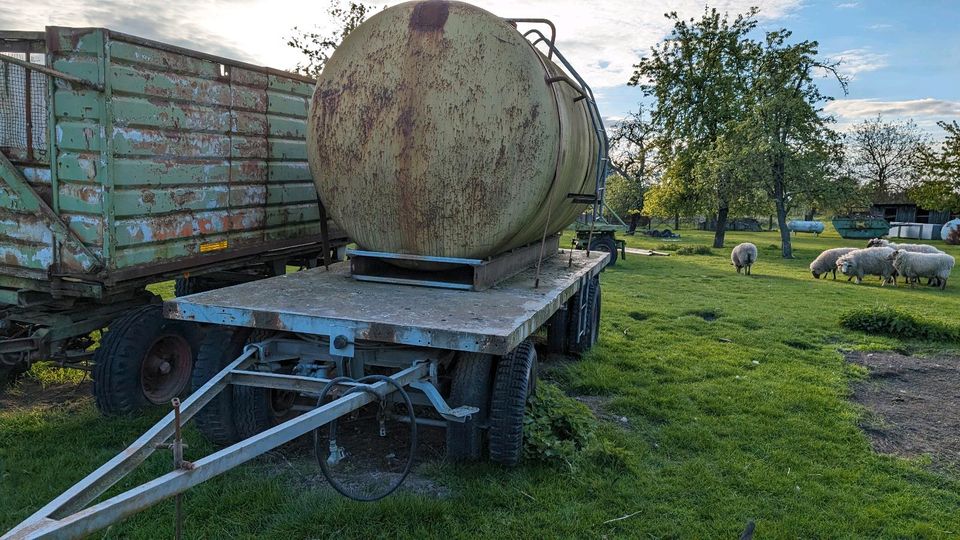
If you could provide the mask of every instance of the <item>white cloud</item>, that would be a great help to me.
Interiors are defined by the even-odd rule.
[[[887,66],[887,59],[888,55],[873,52],[870,48],[859,48],[846,50],[838,53],[826,55],[833,60],[842,62],[839,67],[840,72],[852,78],[856,78],[859,74],[878,70]]]
[[[825,107],[826,112],[837,117],[840,129],[844,129],[865,119],[872,118],[879,115],[889,120],[898,120],[913,119],[919,126],[932,132],[938,131],[936,121],[956,119],[960,114],[960,101],[929,98],[893,101],[888,101],[873,99],[839,99],[828,103]]]
[[[844,3],[841,3],[834,6],[838,9],[850,9],[855,8],[859,6],[859,2],[848,2]]]
[[[833,101],[827,104],[825,108],[829,112],[849,118],[866,118],[878,115],[903,116],[960,116],[960,101],[943,100],[931,98],[923,98],[922,99],[895,101],[884,101],[872,99],[842,99]]]
[[[892,28],[892,24],[882,23],[877,23],[879,24],[874,24],[867,27],[868,29],[877,31],[878,30],[883,30],[887,29]]]
[[[262,65],[291,69],[300,59],[299,54],[284,44],[293,27],[330,29],[325,1],[291,0],[210,0],[204,3],[185,0],[39,0],[31,2],[29,9],[23,9],[22,0],[0,0],[0,29],[41,30],[45,25],[100,26]],[[594,88],[621,86],[629,80],[633,64],[670,31],[670,23],[662,14],[673,9],[686,18],[699,15],[707,2],[703,0],[676,0],[667,5],[656,2],[637,2],[633,0],[611,0],[587,6],[579,0],[535,0],[524,2],[513,0],[473,0],[480,6],[504,17],[545,17],[555,21],[558,31],[557,45]],[[801,7],[803,0],[768,0],[763,2],[762,21],[782,19]],[[713,0],[710,5],[722,11],[740,13],[757,4],[756,0]]]

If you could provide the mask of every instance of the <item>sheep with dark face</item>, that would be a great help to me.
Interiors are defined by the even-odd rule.
[[[733,248],[731,252],[731,264],[736,267],[737,274],[744,270],[745,275],[751,275],[751,270],[752,264],[756,262],[758,254],[757,247],[751,243],[741,243]]]
[[[872,247],[852,251],[838,258],[836,267],[845,275],[856,277],[858,284],[862,282],[864,275],[876,275],[881,277],[883,281],[881,285],[891,282],[896,286],[896,272],[892,263],[888,258],[895,250],[888,247]]]
[[[819,279],[822,275],[824,279],[832,272],[834,281],[836,279],[837,265],[837,261],[840,257],[859,248],[842,247],[825,250],[810,264],[810,269],[814,278]]]
[[[942,251],[931,245],[923,244],[895,243],[886,239],[878,238],[874,238],[868,242],[868,247],[888,247],[897,250],[901,250],[910,252],[925,253],[943,253]]]
[[[929,279],[929,283],[935,282],[941,290],[945,289],[947,281],[955,263],[955,259],[950,255],[943,253],[919,253],[902,250],[896,250],[887,257],[897,272],[908,282],[913,286],[915,280],[925,277]]]

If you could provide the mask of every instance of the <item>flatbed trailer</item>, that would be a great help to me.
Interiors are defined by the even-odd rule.
[[[600,308],[599,274],[607,263],[608,253],[566,250],[481,292],[353,280],[347,262],[182,297],[164,303],[164,313],[168,318],[208,325],[206,344],[198,356],[197,373],[215,373],[206,381],[195,380],[195,392],[124,451],[8,532],[4,538],[60,538],[86,535],[170,497],[294,439],[310,433],[364,406],[392,399],[406,407],[405,422],[412,427],[411,459],[415,448],[417,424],[446,428],[447,457],[457,460],[479,459],[487,448],[491,460],[514,465],[521,455],[523,413],[528,397],[535,387],[537,356],[530,336],[545,327],[550,350],[582,353],[596,342]],[[92,502],[159,448],[173,449],[174,471],[88,507]],[[179,436],[180,425],[194,417],[204,436],[227,447],[208,456],[186,462]],[[293,416],[248,413],[268,410],[279,393],[296,394],[316,403]],[[332,427],[325,460],[316,448],[321,469],[344,460]],[[244,418],[262,418],[254,427],[234,414],[242,409]],[[420,417],[414,409],[437,415],[443,420]],[[386,495],[402,482],[403,477],[376,498]]]

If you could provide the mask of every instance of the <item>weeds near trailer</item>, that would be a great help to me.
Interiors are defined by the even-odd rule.
[[[577,454],[590,440],[595,420],[589,409],[584,405],[569,397],[555,385],[542,381],[537,386],[536,395],[530,402],[524,421],[524,460],[570,464]]]

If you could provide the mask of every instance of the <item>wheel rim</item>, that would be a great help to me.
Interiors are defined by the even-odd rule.
[[[142,361],[140,373],[140,380],[144,395],[151,403],[158,405],[168,404],[170,400],[179,395],[189,382],[193,363],[191,348],[186,340],[182,336],[170,334],[162,336],[155,340],[149,348]]]

